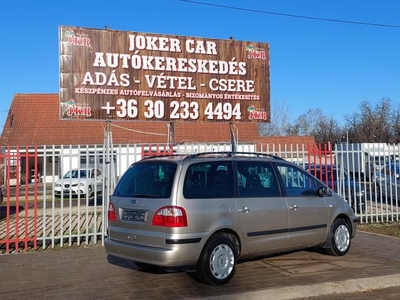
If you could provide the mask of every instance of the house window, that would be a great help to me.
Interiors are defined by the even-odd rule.
[[[58,163],[59,159],[59,157],[58,156],[54,156],[54,163]],[[49,163],[53,163],[53,156],[50,156],[49,159]]]
[[[95,156],[91,155],[89,157],[83,156],[80,158],[80,164],[83,165],[94,165],[95,163]],[[88,163],[87,161],[88,158]]]

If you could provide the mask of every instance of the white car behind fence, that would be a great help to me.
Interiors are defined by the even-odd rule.
[[[54,184],[54,192],[56,196],[67,196],[71,194],[75,196],[80,195],[86,195],[89,197],[91,197],[102,192],[102,183],[103,177],[101,171],[98,169],[73,169],[68,171],[65,175]]]

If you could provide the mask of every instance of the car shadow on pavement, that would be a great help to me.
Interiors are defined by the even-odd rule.
[[[16,214],[17,212],[19,213],[23,211],[24,211],[25,208],[22,206],[18,206],[18,208],[17,210],[17,206],[13,205],[15,206],[10,205],[9,208],[9,215],[12,216]],[[0,209],[0,219],[5,219],[7,215],[7,206],[1,206]]]
[[[102,206],[103,204],[103,199],[102,195],[95,195],[97,196],[93,196],[89,198],[88,206]]]
[[[186,268],[182,269],[176,268],[170,268],[155,266],[148,265],[144,264],[140,267],[137,265],[132,261],[116,257],[108,254],[107,257],[107,261],[111,264],[116,266],[125,268],[141,272],[143,272],[151,274],[166,274],[175,273],[186,272],[190,273],[195,269],[193,268]]]

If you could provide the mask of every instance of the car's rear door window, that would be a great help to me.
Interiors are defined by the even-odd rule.
[[[186,199],[204,198],[232,198],[234,193],[233,180],[232,162],[228,161],[210,161],[208,162],[195,163],[189,166],[185,175],[183,194]]]

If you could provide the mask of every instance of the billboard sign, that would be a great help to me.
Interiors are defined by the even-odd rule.
[[[267,43],[237,41],[233,39],[225,40],[133,32],[59,26],[60,89],[60,119],[138,121],[156,121],[251,122],[270,122],[269,46]]]

